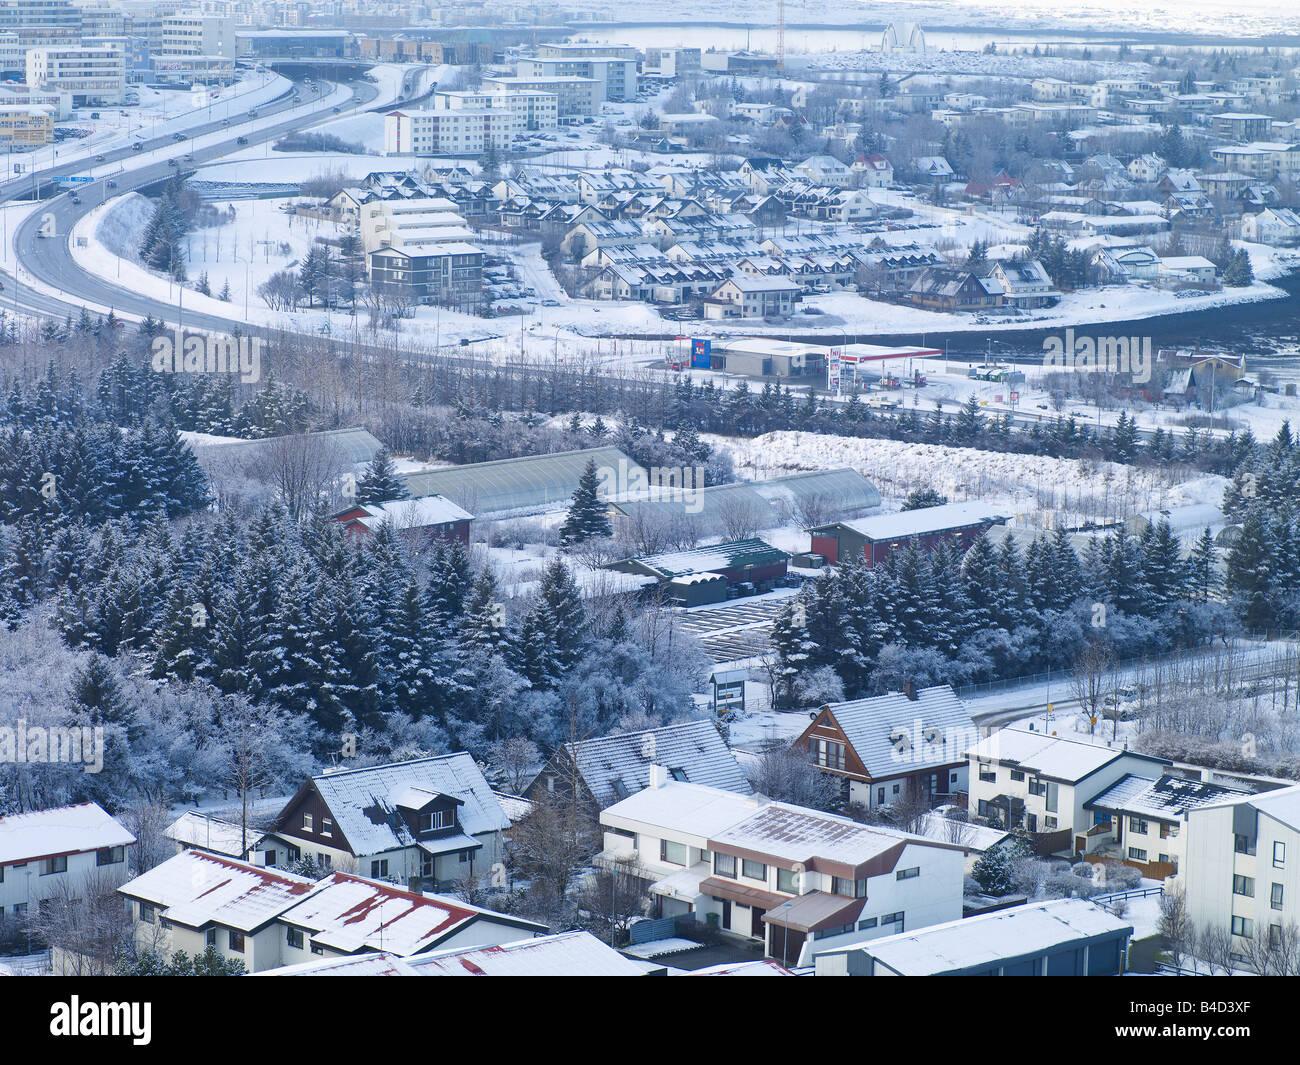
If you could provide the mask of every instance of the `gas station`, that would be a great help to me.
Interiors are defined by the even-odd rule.
[[[920,387],[928,383],[923,367],[915,364],[913,360],[942,357],[942,350],[922,347],[889,347],[856,343],[829,349],[827,357],[827,389],[836,395],[854,391],[869,391],[873,388],[892,390],[908,387]]]

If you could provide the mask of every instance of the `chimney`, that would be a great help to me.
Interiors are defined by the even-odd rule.
[[[909,701],[917,701],[919,698],[913,678],[908,677],[904,682],[902,688],[902,692]]]
[[[667,782],[668,777],[666,767],[654,763],[650,768],[649,782],[648,787],[655,789],[662,788]]]
[[[422,895],[422,878],[418,876],[412,876],[408,878],[408,891],[413,894],[418,895]]]

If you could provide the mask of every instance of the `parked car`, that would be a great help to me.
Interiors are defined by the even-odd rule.
[[[243,136],[237,137],[237,145],[246,145],[249,143],[247,137]]]

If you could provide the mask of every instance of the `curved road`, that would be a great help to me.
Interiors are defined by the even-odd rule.
[[[329,83],[291,89],[275,100],[256,108],[259,117],[203,123],[187,130],[183,142],[169,136],[147,140],[139,153],[128,147],[103,153],[103,161],[83,159],[34,174],[38,187],[59,176],[101,170],[96,181],[49,199],[47,210],[34,212],[18,226],[14,239],[15,254],[21,266],[19,277],[1,273],[6,288],[0,303],[8,309],[61,318],[78,314],[84,304],[110,307],[118,314],[142,318],[149,314],[163,322],[212,331],[248,330],[248,323],[239,318],[185,312],[183,304],[175,305],[144,296],[92,274],[74,262],[68,238],[78,220],[99,204],[107,190],[103,181],[115,180],[114,196],[145,188],[198,164],[214,162],[245,147],[269,141],[333,117],[335,105],[348,109],[368,103],[378,95],[378,89],[368,82],[350,83],[351,98],[343,103],[325,103],[336,87]],[[0,187],[0,197],[11,199],[31,192],[33,176]],[[229,133],[228,139],[195,148],[197,138],[221,132]],[[126,163],[139,159],[139,165],[103,175],[102,168],[114,162]],[[57,297],[35,289],[25,279],[26,274],[62,294]],[[265,118],[280,113],[293,115],[284,121],[266,126]],[[56,238],[38,235],[52,217]],[[404,95],[417,71],[410,71],[404,81]],[[181,163],[180,168],[169,165],[169,157]],[[236,143],[241,136],[247,140],[247,146]],[[71,202],[75,192],[83,203]]]

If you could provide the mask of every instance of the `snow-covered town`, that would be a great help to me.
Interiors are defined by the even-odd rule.
[[[183,987],[124,993],[83,978],[133,976],[1115,976],[1077,1024],[1085,1038],[1249,1038],[1263,1030],[1203,1015],[1268,992],[1193,994],[1156,976],[1300,976],[1300,33],[1280,2],[1132,7],[837,0],[817,8],[784,0],[576,9],[555,1],[0,0],[0,976],[56,978],[5,983],[47,1034],[171,1045]],[[923,1018],[928,996],[894,992],[900,1019]],[[979,994],[957,1016],[984,1025],[1000,1011]],[[217,1002],[246,1007],[248,983],[220,981]]]

